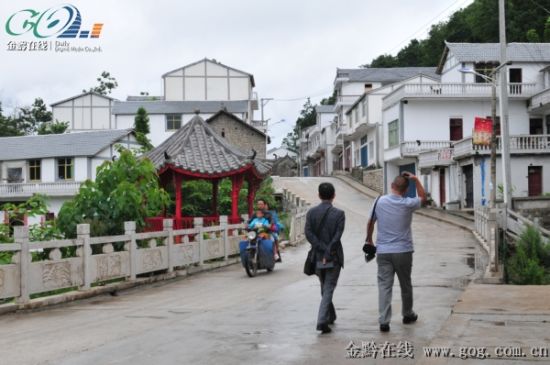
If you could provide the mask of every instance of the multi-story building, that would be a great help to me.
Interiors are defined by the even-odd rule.
[[[392,177],[405,170],[423,175],[425,184],[437,205],[444,206],[448,203],[456,203],[464,209],[486,204],[490,195],[490,184],[489,147],[479,147],[471,143],[475,117],[491,117],[492,86],[483,75],[489,75],[499,63],[499,44],[447,43],[437,71],[441,78],[441,82],[417,83],[404,83],[383,98],[382,107],[383,116],[385,185],[388,190]],[[512,63],[507,69],[509,108],[509,123],[513,196],[531,196],[550,191],[550,70],[550,44],[524,43],[509,43],[507,51],[508,60]],[[501,182],[501,162],[498,156],[497,167],[497,185]],[[500,117],[497,109],[497,126]],[[413,186],[409,194],[414,195]]]
[[[316,113],[316,124],[302,132],[306,142],[303,166],[307,171],[309,176],[322,176],[332,174],[333,168],[333,160],[331,152],[335,142],[334,131],[331,127],[334,122],[335,114],[334,109],[334,105],[319,105],[315,107]]]
[[[375,144],[376,137],[372,127],[382,123],[381,110],[381,99],[401,82],[419,76],[433,80],[439,79],[433,67],[400,67],[396,68],[375,68],[337,69],[334,85],[336,96],[335,111],[336,115],[335,136],[335,142],[332,151],[336,166],[343,170],[349,171],[354,167],[363,166],[375,163],[378,155]],[[368,150],[369,142],[373,142],[370,161]]]
[[[133,128],[135,116],[139,107],[143,107],[149,115],[151,131],[149,138],[156,147],[199,112],[204,119],[208,119],[222,109],[228,111],[247,123],[257,127],[265,128],[262,121],[254,121],[253,114],[258,108],[257,94],[253,91],[255,85],[254,76],[207,58],[166,73],[162,77],[164,94],[160,96],[128,96],[127,101],[121,101],[105,96],[89,92],[72,97],[52,104],[52,111],[55,119],[69,122],[69,131],[108,129],[122,129]]]

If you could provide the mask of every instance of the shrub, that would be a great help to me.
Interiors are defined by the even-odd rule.
[[[517,243],[515,251],[508,260],[506,269],[509,281],[514,284],[525,285],[537,285],[550,284],[550,244],[544,242],[539,231],[535,228],[530,226],[523,231]]]

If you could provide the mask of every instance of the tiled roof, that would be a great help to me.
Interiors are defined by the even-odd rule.
[[[379,82],[383,84],[387,84],[404,80],[420,74],[435,78],[440,78],[436,73],[436,67],[396,67],[394,68],[369,68],[347,69],[337,69],[337,78],[347,78],[349,82]]]
[[[229,113],[244,113],[248,111],[248,102],[244,100],[240,101],[117,101],[113,104],[112,111],[113,115],[135,115],[139,107],[145,108],[149,114],[191,114],[198,110],[201,113],[215,113],[225,108]]]
[[[102,150],[132,133],[132,130],[103,130],[97,131],[76,132],[64,134],[39,135],[16,137],[6,137],[0,138],[0,161],[13,160],[39,159],[44,158],[82,156],[94,156]]]
[[[459,62],[500,62],[500,43],[452,43],[446,42],[446,45],[450,52],[456,57]],[[517,62],[550,62],[550,43],[509,43],[507,47],[507,55],[508,61]]]
[[[260,175],[266,175],[271,169],[270,165],[258,159],[252,159],[253,152],[243,152],[215,133],[198,114],[160,145],[146,154],[158,170],[167,163],[172,164],[177,168],[191,172],[210,175],[217,174],[226,174],[253,164]],[[168,155],[168,161],[164,155]]]

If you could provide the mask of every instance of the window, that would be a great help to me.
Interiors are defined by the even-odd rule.
[[[372,90],[373,86],[371,83],[367,83],[363,86],[365,87],[365,92],[367,92],[371,90]]]
[[[41,179],[41,160],[29,160],[29,180],[32,181],[40,181]]]
[[[364,117],[366,114],[366,97],[361,103],[361,115]]]
[[[498,66],[498,63],[476,63],[474,66],[474,70],[478,73],[483,75],[488,76],[493,72],[494,68]],[[489,81],[488,80],[479,75],[475,75],[475,82],[478,83],[486,83]]]
[[[394,147],[398,145],[399,143],[399,131],[398,120],[394,120],[388,124],[388,141],[389,147]]]
[[[177,130],[181,128],[181,115],[177,114],[170,114],[166,115],[166,130],[169,131]]]
[[[453,141],[457,141],[463,139],[463,122],[462,118],[450,118],[450,140]]]
[[[23,169],[19,167],[15,168],[7,168],[7,182],[10,183],[19,183],[23,181],[22,172],[23,174]]]
[[[360,140],[360,145],[362,146],[366,144],[367,142],[367,136],[363,136]]]
[[[359,122],[359,115],[358,110],[359,109],[355,108],[354,113],[354,122],[357,123]]]
[[[61,180],[69,180],[73,179],[73,159],[71,158],[61,158],[57,160],[58,168],[58,179]]]

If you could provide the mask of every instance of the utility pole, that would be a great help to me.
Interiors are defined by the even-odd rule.
[[[506,210],[511,207],[511,189],[512,191],[511,180],[510,153],[509,139],[508,86],[508,75],[506,63],[507,63],[507,53],[505,15],[505,0],[499,0],[499,30],[500,52],[500,61],[501,65],[505,65],[500,72],[500,109],[501,131],[501,153],[503,176],[503,193],[505,214],[503,215],[506,217]]]
[[[497,148],[497,139],[496,134],[497,130],[496,111],[496,102],[497,104],[496,95],[496,80],[494,78],[491,86],[492,90],[491,109],[492,128],[491,141],[490,170],[490,182],[491,186],[490,199],[490,208],[493,209],[496,207],[496,191],[497,187],[496,180],[496,170]]]
[[[260,100],[261,114],[261,119],[263,124],[264,122],[264,106],[268,104],[269,102],[270,101],[274,99],[272,98],[261,98]]]

